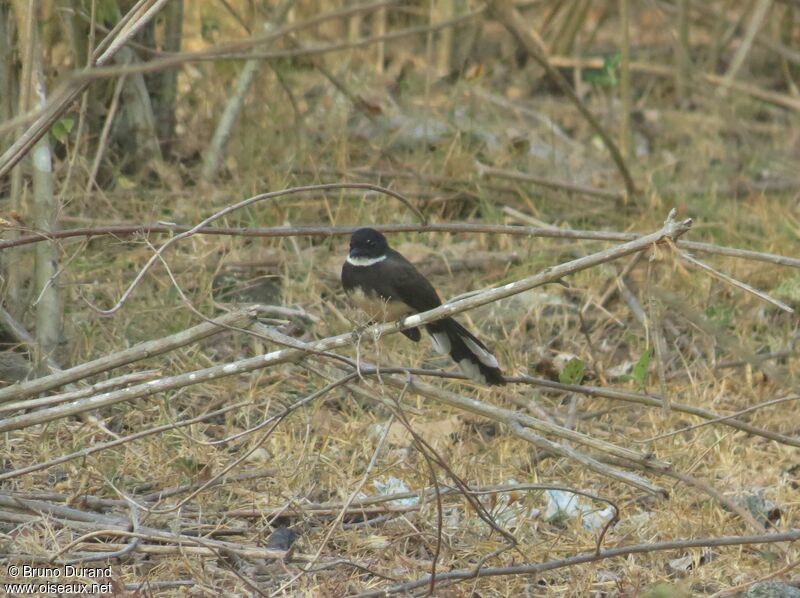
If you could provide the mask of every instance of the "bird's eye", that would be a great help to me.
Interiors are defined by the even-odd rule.
[[[368,240],[367,243],[370,246],[374,246],[375,244],[376,243],[372,240]]]

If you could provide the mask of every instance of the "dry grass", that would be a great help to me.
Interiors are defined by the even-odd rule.
[[[620,209],[611,202],[477,177],[475,161],[607,188],[619,188],[618,176],[578,115],[559,98],[533,97],[524,106],[557,122],[571,143],[527,115],[504,108],[476,91],[514,97],[523,75],[499,94],[491,79],[435,87],[426,94],[423,76],[412,70],[401,112],[378,93],[384,116],[406,119],[387,128],[369,122],[311,71],[288,75],[305,114],[300,132],[288,101],[262,102],[276,91],[271,73],[259,80],[230,151],[226,181],[211,189],[184,183],[169,191],[142,186],[70,198],[63,213],[77,225],[168,220],[188,225],[245,196],[294,185],[350,178],[387,184],[415,198],[431,221],[517,223],[502,211],[507,206],[555,226],[648,232],[657,229],[672,206],[696,221],[688,238],[790,255],[796,253],[800,211],[792,191],[739,195],[714,190],[743,180],[792,176],[790,115],[737,96],[723,103],[701,87],[695,112],[676,111],[654,92],[643,114],[648,150],[635,161],[635,175],[650,185],[637,209]],[[255,586],[267,594],[343,596],[401,580],[413,580],[429,573],[437,547],[437,508],[429,493],[421,506],[367,514],[382,517],[370,527],[356,508],[335,522],[340,507],[358,490],[357,499],[380,496],[378,485],[396,477],[414,492],[432,488],[431,472],[412,435],[395,419],[379,443],[392,411],[376,398],[397,399],[399,392],[370,379],[360,383],[374,398],[341,387],[291,413],[221,485],[199,493],[174,513],[139,515],[141,526],[192,533],[262,549],[274,527],[291,526],[301,533],[294,550],[329,565],[314,573],[302,573],[303,561],[245,563],[227,554],[198,554],[174,547],[162,555],[136,551],[112,566],[116,585],[192,580],[191,593],[245,595]],[[108,499],[104,512],[129,517],[123,495],[161,509],[178,503],[187,491],[157,502],[147,494],[210,480],[263,437],[259,431],[222,444],[209,444],[249,429],[327,384],[326,367],[311,359],[114,406],[96,414],[113,434],[125,435],[244,401],[248,404],[203,423],[158,434],[3,483],[3,491],[88,509],[85,496]],[[725,415],[789,393],[799,383],[796,357],[719,370],[714,365],[755,353],[779,351],[796,343],[797,319],[675,260],[663,247],[634,268],[626,281],[648,315],[653,304],[662,312],[667,350],[665,393],[676,401]],[[605,539],[605,546],[752,533],[740,519],[700,491],[666,478],[648,478],[669,490],[669,499],[657,499],[532,447],[497,424],[409,394],[401,402],[414,431],[434,447],[454,473],[474,487],[528,482],[566,486],[612,499],[622,514]],[[492,391],[457,381],[432,379],[433,383],[499,406],[522,410],[525,403],[585,434],[652,455],[710,483],[726,498],[760,494],[780,508],[779,529],[798,527],[797,449],[715,424],[649,442],[650,438],[701,422],[684,413],[515,385]],[[652,345],[652,331],[646,330],[616,293],[602,310],[594,305],[625,264],[618,263],[578,273],[563,286],[551,285],[465,313],[460,318],[492,346],[507,374],[535,374],[572,355],[589,364],[588,384],[638,390],[622,376]],[[346,306],[337,278],[347,239],[292,238],[263,240],[195,236],[172,248],[166,260],[194,308],[211,318],[219,312],[214,279],[227,274],[232,290],[265,280],[275,300],[314,315],[318,322],[279,322],[278,329],[307,340],[348,332],[360,318]],[[65,361],[73,365],[198,323],[158,265],[114,318],[99,318],[79,296],[105,308],[115,302],[153,251],[142,238],[64,242],[67,307]],[[712,558],[682,574],[669,571],[669,561],[689,554],[699,559],[702,549],[642,554],[536,575],[487,578],[437,590],[440,596],[637,596],[667,582],[673,595],[707,595],[764,576],[798,558],[796,546],[713,548]],[[603,247],[600,243],[502,236],[393,234],[389,242],[427,272],[443,298],[509,282]],[[545,492],[519,490],[480,498],[520,544],[487,563],[496,566],[551,560],[594,550],[597,537],[574,518],[558,523],[545,521]],[[414,215],[389,198],[346,192],[283,199],[227,217],[230,226],[411,222]],[[444,496],[438,571],[469,568],[504,544],[458,493]],[[7,469],[16,469],[111,439],[83,420],[63,420],[9,433],[0,453]],[[270,343],[241,333],[229,332],[117,372],[156,368],[167,376],[270,351]],[[26,524],[2,523],[2,552],[32,559],[50,557],[83,533],[42,516]],[[426,340],[417,345],[395,334],[376,343],[362,338],[360,356],[386,365],[451,369],[451,363],[433,355]],[[715,258],[714,267],[797,306],[797,273],[777,266]],[[757,427],[799,437],[800,404],[792,400],[742,417]],[[183,105],[181,129],[208,131],[216,111],[194,110]],[[206,106],[218,106],[223,90],[187,77],[184,100],[206,93]],[[385,81],[356,70],[347,81],[358,94],[384,88]],[[614,124],[613,101],[602,92],[586,99],[609,126]],[[122,548],[127,539],[95,538],[76,548],[84,552]],[[654,359],[645,390],[661,392]],[[186,590],[166,585],[158,595],[184,595]],[[439,484],[453,484],[446,471],[436,469]]]

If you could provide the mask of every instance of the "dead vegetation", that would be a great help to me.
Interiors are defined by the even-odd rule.
[[[57,118],[74,118],[76,129],[52,144],[62,233],[43,245],[58,248],[64,339],[49,363],[49,374],[1,388],[0,550],[6,563],[111,565],[113,592],[147,595],[220,595],[652,596],[731,595],[766,577],[797,584],[799,423],[796,307],[800,304],[797,56],[796,6],[791,3],[621,3],[630,13],[630,95],[621,98],[618,5],[578,1],[516,3],[524,18],[523,44],[563,80],[557,85],[517,49],[511,3],[344,7],[333,3],[282,3],[263,19],[278,28],[261,35],[241,2],[184,5],[184,56],[142,55],[143,65],[174,60],[178,70],[175,138],[160,159],[128,164],[122,147],[99,136],[79,138],[80,101]],[[389,242],[428,275],[447,304],[424,319],[456,312],[492,346],[511,383],[498,391],[467,383],[425,343],[411,344],[390,324],[371,328],[345,303],[338,278],[349,231],[360,225],[394,225]],[[36,285],[25,275],[33,270],[37,231],[25,212],[8,210],[0,249],[20,288],[5,289],[8,383],[34,359]],[[244,63],[229,59],[261,59],[217,167],[204,151]],[[95,71],[73,81],[138,73],[130,64]],[[7,137],[0,172],[15,160],[14,137]],[[47,53],[71,66],[61,41]],[[270,46],[221,41],[270,38]],[[617,164],[607,149],[619,143]],[[374,41],[410,29],[402,38]]]

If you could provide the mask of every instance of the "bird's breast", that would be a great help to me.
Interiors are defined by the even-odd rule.
[[[384,322],[398,320],[413,313],[413,309],[402,301],[384,298],[379,295],[365,291],[362,286],[356,286],[348,291],[348,295],[351,302],[357,307],[366,313],[371,320]]]

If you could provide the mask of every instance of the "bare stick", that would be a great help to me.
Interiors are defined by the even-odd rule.
[[[590,386],[565,384],[541,378],[536,378],[528,376],[519,376],[517,377],[506,377],[506,382],[517,383],[527,383],[564,392],[578,393],[590,396],[635,403],[653,407],[664,408],[665,402],[659,397],[615,389]],[[791,446],[800,447],[800,438],[795,438],[760,428],[748,423],[726,417],[722,417],[710,411],[691,405],[672,401],[669,406],[673,410],[689,414],[714,422],[722,423],[748,433],[770,439]]]
[[[0,177],[6,175],[28,152],[39,139],[46,134],[61,115],[81,93],[88,85],[88,81],[71,84],[55,93],[33,123],[0,157]],[[155,0],[150,8],[129,27],[116,28],[105,39],[110,42],[104,51],[102,43],[95,53],[96,59],[94,64],[101,65],[108,63],[113,57],[135,34],[138,30],[149,22],[168,0]],[[140,2],[130,10],[120,22],[127,24],[126,19],[130,19],[143,3]]]
[[[386,513],[390,514],[411,512],[420,510],[428,499],[436,495],[436,489],[432,487],[419,490],[357,498],[350,503],[350,512],[371,514]],[[619,513],[617,505],[608,498],[582,490],[559,485],[530,483],[457,487],[441,484],[439,494],[443,498],[466,493],[475,496],[530,491],[558,490],[575,494],[609,504]],[[295,517],[310,515],[315,517],[324,516],[336,516],[343,506],[342,501],[306,504],[290,507],[262,507],[227,509],[223,513],[229,517],[258,518],[269,518],[282,514]],[[420,503],[411,505],[385,504],[391,502],[409,498],[418,498]],[[125,504],[124,501],[110,501],[116,504]],[[156,492],[146,498],[150,498],[160,493]],[[109,499],[95,499],[104,501],[108,504]],[[63,495],[62,500],[66,500],[69,496]],[[207,509],[205,513],[215,513]]]
[[[132,384],[144,382],[154,379],[160,375],[159,370],[147,370],[132,373],[106,380],[75,390],[70,390],[66,393],[33,399],[29,398],[21,401],[0,404],[0,413],[7,413],[19,410],[39,408],[79,399]],[[70,384],[66,388],[75,387]]]
[[[48,104],[26,131],[0,157],[0,177],[5,176],[27,153],[35,143],[48,131],[61,115],[86,88],[94,77],[92,74],[104,65],[109,63],[115,54],[145,25],[149,22],[168,0],[140,0],[116,25],[94,52],[93,61],[94,67],[85,69],[82,76],[74,77],[62,88],[52,95]],[[315,25],[325,21],[375,9],[379,7],[394,4],[397,0],[380,0],[371,4],[352,6],[336,11],[321,14],[301,23],[295,24],[253,40],[229,44],[224,47],[229,51],[250,48],[254,44],[278,38],[287,33]],[[186,61],[164,60],[163,68]],[[213,55],[220,48],[214,48],[207,52]],[[111,69],[116,75],[118,70]],[[142,10],[149,3],[149,8]],[[143,68],[139,72],[147,72]]]
[[[12,385],[0,390],[0,403],[23,399],[124,365],[171,351],[187,344],[201,340],[224,330],[226,326],[245,326],[256,319],[256,311],[248,309],[233,312],[221,316],[207,323],[203,323],[169,336],[140,343],[128,349],[37,379]]]
[[[742,595],[742,591],[754,585],[783,575],[800,565],[800,559],[796,559],[780,569],[758,579],[746,582],[719,592],[713,594],[708,598],[725,598],[736,595],[740,596]]]
[[[35,346],[35,339],[21,323],[15,318],[0,304],[0,323],[7,333],[18,342],[30,345],[31,347]]]
[[[375,229],[385,233],[417,232],[481,233],[548,238],[581,239],[599,241],[629,241],[639,238],[642,234],[607,231],[591,231],[566,229],[549,226],[543,227],[469,223],[440,223],[418,224],[406,224],[372,225]],[[189,231],[192,227],[175,224],[162,223],[149,225],[125,225],[90,228],[79,228],[48,233],[40,232],[15,239],[0,242],[0,251],[13,247],[45,241],[50,238],[59,239],[82,237],[142,235],[154,233],[174,234]],[[252,228],[206,227],[195,234],[276,238],[299,236],[326,237],[350,235],[361,226],[311,226]],[[796,268],[800,268],[800,259],[796,258],[693,241],[680,240],[675,244],[680,248],[716,255],[746,259]]]
[[[667,353],[667,348],[664,336],[662,310],[653,293],[649,291],[652,287],[652,268],[653,264],[651,261],[648,265],[647,281],[648,280],[648,316],[649,330],[652,340],[653,350],[656,362],[660,393],[663,399],[663,411],[665,416],[668,416],[671,410],[671,398],[667,391],[666,367]]]
[[[147,397],[157,393],[288,362],[295,362],[306,356],[309,351],[323,351],[352,344],[352,334],[345,334],[324,339],[308,345],[308,349],[285,348],[262,355],[161,379],[77,401],[68,404],[0,420],[0,431],[22,428],[37,423],[42,423],[125,401]],[[662,227],[657,232],[606,250],[549,268],[538,274],[452,302],[447,302],[432,310],[407,317],[401,321],[372,326],[366,332],[376,338],[418,326],[499,300],[563,278],[570,274],[638,252],[667,238],[676,239],[690,229],[691,219],[676,223],[673,209]]]
[[[375,466],[389,434],[391,425],[394,421],[395,417],[393,414],[385,424],[369,462],[365,470],[356,486],[350,494],[325,534],[308,566],[313,566],[320,557],[335,530],[342,522],[353,501],[357,498]],[[286,588],[299,578],[304,572],[300,571],[277,590],[279,592]]]
[[[248,92],[262,63],[258,60],[253,59],[245,62],[237,78],[233,93],[229,97],[212,137],[204,153],[201,177],[204,181],[210,181],[214,179],[218,171],[220,162],[230,136],[239,116]],[[284,0],[276,9],[273,23],[264,23],[266,29],[278,28],[283,23],[295,0]]]
[[[772,0],[756,0],[754,10],[749,22],[747,28],[744,38],[731,61],[729,66],[723,78],[723,83],[722,90],[724,91],[736,75],[743,64],[749,52],[755,37],[759,30],[772,4]]]
[[[52,243],[37,244],[35,256],[35,292],[38,296],[34,302],[36,313],[37,367],[40,375],[46,372],[48,362],[53,359],[62,336],[62,304],[60,290],[58,284],[59,258],[57,247]],[[48,137],[42,137],[34,144],[32,157],[33,175],[33,195],[32,210],[35,224],[38,229],[48,231],[57,228],[58,202],[55,196],[50,141]],[[31,43],[36,40],[34,48],[28,57],[32,62],[30,66],[32,93],[39,107],[43,107],[47,100],[43,62],[39,28],[30,28]],[[36,3],[32,3],[29,9],[31,13],[37,10]]]
[[[643,466],[646,460],[645,456],[577,432],[551,424],[512,410],[501,409],[473,399],[445,391],[433,386],[414,380],[411,388],[418,393],[448,405],[480,415],[504,424],[517,436],[542,449],[578,462],[585,467],[600,474],[658,496],[667,495],[664,490],[639,476],[605,464],[571,447],[565,443],[557,443],[531,431],[531,429],[552,434],[616,456],[623,461],[634,461]],[[397,387],[401,382],[398,377],[384,376],[384,383]],[[655,467],[669,468],[667,464],[653,461]]]
[[[260,194],[237,203],[220,210],[208,217],[192,228],[171,238],[162,245],[139,271],[133,281],[126,289],[121,297],[113,307],[107,310],[97,309],[98,312],[104,315],[112,315],[120,309],[136,287],[156,261],[160,260],[165,250],[173,244],[195,234],[209,224],[233,212],[262,201],[271,200],[278,197],[312,191],[340,189],[363,189],[380,192],[398,199],[417,215],[422,223],[427,222],[422,214],[409,200],[399,193],[379,186],[366,183],[333,183],[292,188]]]
[[[258,44],[289,35],[297,29],[310,26],[321,17],[283,28],[268,36],[256,37],[248,41],[224,44],[202,51],[173,54],[146,62],[122,67],[97,67],[72,74],[66,83],[73,86],[95,80],[124,75],[158,72],[186,63],[225,60],[269,60],[318,55],[347,50],[432,32],[465,24],[483,12],[483,8],[469,13],[430,25],[416,26],[394,31],[381,35],[354,40],[294,49],[274,50],[254,50],[243,52]],[[364,12],[367,7],[363,5],[337,11],[324,16],[324,21],[358,11]],[[387,0],[381,3],[374,3],[367,6],[374,8],[379,4],[395,4],[397,0]]]
[[[581,100],[567,81],[551,64],[547,57],[541,50],[529,31],[529,27],[515,8],[511,0],[492,0],[489,5],[492,13],[509,31],[528,54],[544,69],[547,74],[567,96],[601,139],[611,155],[624,181],[627,194],[629,198],[633,198],[636,194],[635,184],[623,157],[614,141]]]
[[[726,416],[720,416],[701,423],[690,426],[683,427],[673,431],[648,438],[644,440],[634,440],[634,442],[647,444],[655,441],[664,439],[709,425],[717,423],[722,423],[748,413],[770,406],[800,399],[800,395],[791,395],[789,396],[771,400],[760,403]]]
[[[795,310],[784,303],[771,297],[764,292],[754,288],[723,273],[700,261],[689,254],[679,251],[678,254],[682,259],[708,273],[712,276],[755,296],[790,314],[794,314]]]
[[[484,165],[478,162],[478,173],[481,177],[486,176],[510,180],[523,181],[544,187],[569,193],[574,193],[620,201],[624,200],[625,194],[621,192],[590,186],[577,184],[572,182],[515,171],[506,169],[496,168]]]
[[[690,98],[690,88],[692,64],[691,60],[689,40],[690,18],[690,0],[678,0],[678,10],[677,23],[678,37],[675,55],[676,63],[676,88],[679,105],[687,105]]]
[[[52,505],[43,501],[16,499],[0,494],[0,505],[18,509],[23,509],[36,514],[32,516],[24,513],[10,513],[14,515],[21,515],[20,521],[34,522],[44,516],[62,526],[74,529],[96,532],[96,535],[107,536],[116,536],[129,538],[138,537],[152,541],[178,545],[203,546],[212,549],[224,549],[244,557],[282,560],[287,558],[307,561],[310,557],[293,554],[286,550],[250,547],[237,543],[197,537],[150,528],[143,527],[137,532],[129,531],[130,522],[124,518],[100,515],[57,505]]]
[[[619,83],[620,105],[620,152],[625,159],[630,160],[633,156],[633,141],[631,125],[632,96],[630,70],[630,0],[618,0],[621,35],[620,46],[620,74]]]
[[[523,575],[536,575],[547,571],[636,554],[673,550],[683,550],[692,548],[707,547],[737,546],[769,543],[794,542],[800,539],[800,529],[789,532],[743,536],[727,536],[711,538],[685,539],[625,546],[601,551],[581,554],[575,556],[538,563],[533,563],[503,567],[486,567],[478,570],[470,569],[454,570],[437,574],[436,581],[458,581],[480,577]],[[430,584],[430,575],[420,579],[386,588],[367,591],[353,596],[353,598],[377,598],[404,593]]]
[[[357,378],[357,373],[351,373],[313,392],[304,398],[289,405],[282,412],[270,417],[255,429],[261,429],[268,424],[273,424],[267,431],[256,439],[248,449],[241,454],[231,463],[222,468],[211,477],[193,490],[176,504],[162,509],[149,508],[135,501],[117,489],[118,494],[128,502],[151,514],[167,514],[178,510],[193,498],[212,486],[217,485],[226,474],[245,461],[266,442],[280,423],[292,412],[337,388]]]
[[[0,481],[10,479],[46,469],[76,459],[84,459],[92,454],[122,445],[147,436],[205,421],[253,403],[249,401],[244,401],[229,405],[220,409],[193,418],[148,429],[104,443],[94,444],[89,447],[45,461],[17,469],[0,473]]]
[[[108,140],[111,129],[119,104],[121,94],[126,81],[127,75],[122,75],[118,79],[115,85],[110,106],[109,106],[98,143],[94,159],[92,163],[87,182],[86,193],[90,193],[94,187],[96,176],[98,172]]]
[[[784,94],[764,89],[758,86],[734,80],[728,81],[722,76],[711,73],[701,73],[696,76],[716,86],[726,86],[731,89],[779,106],[796,111],[800,111],[800,99]],[[556,67],[587,68],[603,68],[603,59],[566,57],[562,56],[552,56],[549,61]],[[669,66],[638,62],[631,62],[631,71],[640,72],[661,77],[675,78],[675,69]]]
[[[639,476],[605,464],[573,448],[567,443],[556,443],[531,430],[553,435],[575,443],[587,446],[624,463],[632,464],[636,467],[668,474],[671,468],[668,464],[629,450],[518,412],[502,408],[456,394],[412,379],[410,387],[414,392],[464,411],[468,411],[504,424],[517,436],[544,450],[578,462],[596,472],[633,486],[652,494],[663,496],[667,493],[662,489]],[[380,383],[400,389],[409,388],[408,377],[414,370],[407,370],[404,377],[390,375],[394,368],[377,368],[371,365],[359,364],[361,376],[381,374]]]

